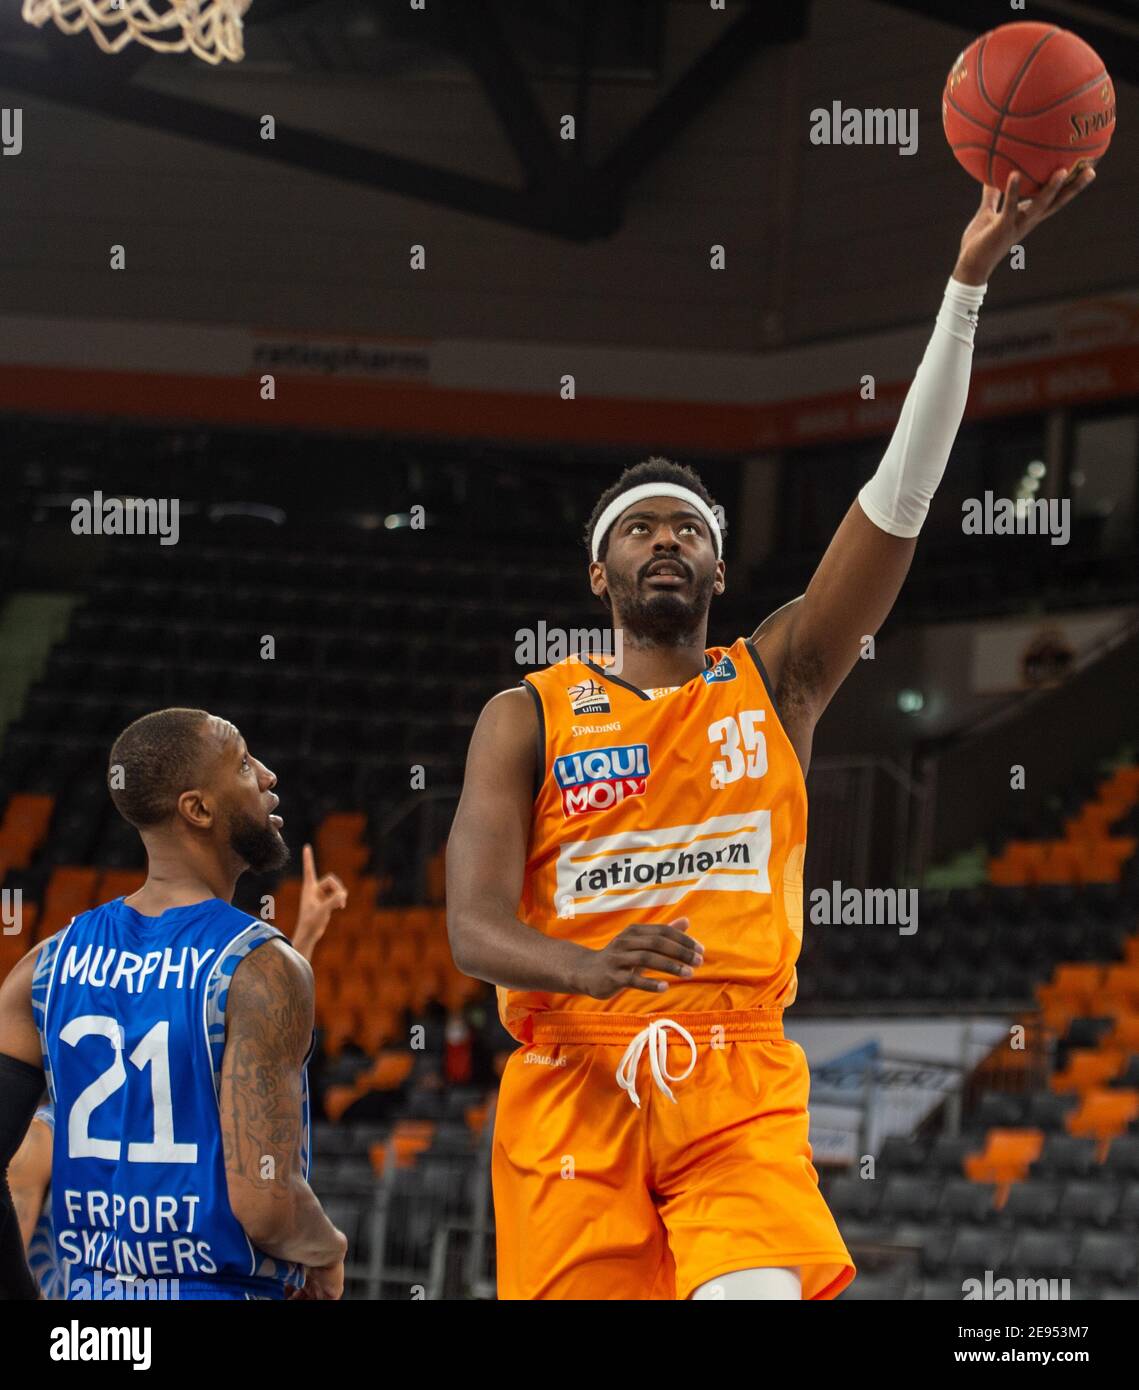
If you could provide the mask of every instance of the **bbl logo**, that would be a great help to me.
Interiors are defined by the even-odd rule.
[[[703,678],[707,684],[729,682],[736,679],[737,673],[733,661],[729,656],[725,655],[714,666],[703,672]]]
[[[556,758],[554,765],[554,773],[562,795],[563,812],[567,819],[609,809],[631,797],[644,795],[651,771],[648,744],[638,744],[589,750]]]
[[[590,680],[567,688],[567,694],[570,699],[574,715],[611,713],[611,706],[605,687],[595,680]]]

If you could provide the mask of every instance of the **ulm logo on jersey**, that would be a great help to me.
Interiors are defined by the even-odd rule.
[[[588,750],[559,757],[554,762],[555,777],[562,794],[563,813],[567,819],[606,810],[632,797],[644,795],[651,771],[648,744],[638,744]]]
[[[567,693],[571,702],[573,715],[598,714],[606,714],[611,712],[611,704],[605,687],[595,680],[589,680],[567,688]]]
[[[737,671],[730,656],[725,655],[713,666],[703,673],[703,678],[707,684],[729,682],[736,679]]]

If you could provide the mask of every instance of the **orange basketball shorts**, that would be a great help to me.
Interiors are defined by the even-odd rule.
[[[780,1010],[668,1015],[692,1036],[693,1044],[670,1027],[645,1045],[630,1067],[629,1046],[653,1020],[639,1015],[536,1014],[533,1043],[513,1052],[504,1071],[496,1113],[492,1166],[500,1299],[682,1300],[719,1275],[752,1268],[799,1268],[805,1299],[834,1299],[854,1277],[854,1266],[818,1186],[808,1135],[809,1074],[803,1049],[783,1036]],[[621,1065],[640,1103],[617,1080]],[[662,1084],[675,1095],[675,1104],[654,1078],[653,1053]]]

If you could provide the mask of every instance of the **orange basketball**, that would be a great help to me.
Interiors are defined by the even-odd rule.
[[[944,130],[956,158],[975,179],[1003,189],[1011,172],[1021,173],[1021,195],[1032,196],[1060,166],[1073,172],[1097,162],[1107,149],[1115,129],[1116,102],[1113,84],[1101,59],[1087,43],[1069,31],[1045,23],[1021,22],[1004,25],[979,37],[958,58],[948,76],[942,102]]]

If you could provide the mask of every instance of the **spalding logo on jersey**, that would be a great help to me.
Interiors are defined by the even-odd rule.
[[[647,743],[588,750],[559,757],[554,761],[554,773],[562,794],[563,813],[567,819],[607,810],[631,797],[644,795],[651,770]]]
[[[593,679],[567,688],[567,692],[574,715],[610,713],[611,707],[608,695],[604,686]]]
[[[725,655],[712,667],[702,673],[704,679],[707,684],[728,682],[736,679],[737,671],[730,656]]]

